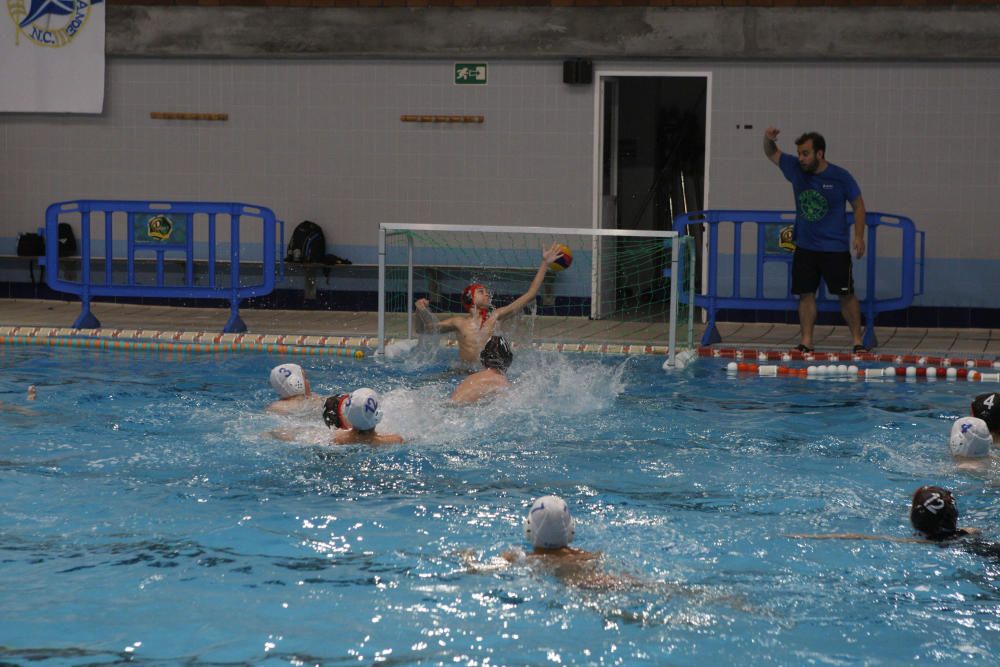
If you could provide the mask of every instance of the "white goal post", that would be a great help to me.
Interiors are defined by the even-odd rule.
[[[685,347],[693,347],[693,245],[690,238],[673,231],[627,230],[508,226],[476,226],[382,223],[378,233],[378,352],[382,354],[388,341],[414,337],[414,305],[417,298],[429,298],[432,310],[440,315],[464,313],[461,292],[470,283],[486,284],[499,307],[526,292],[539,266],[543,248],[559,242],[569,249],[573,263],[564,270],[549,270],[534,303],[530,305],[530,324],[526,326],[532,343],[639,345],[663,350],[671,364],[677,351],[677,329],[679,313],[682,309],[686,320]]]

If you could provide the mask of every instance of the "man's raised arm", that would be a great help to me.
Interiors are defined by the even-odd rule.
[[[776,143],[776,140],[780,130],[770,126],[764,131],[763,147],[765,155],[776,165],[778,165],[782,154]]]

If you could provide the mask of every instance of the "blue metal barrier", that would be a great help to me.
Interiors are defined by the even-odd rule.
[[[768,310],[796,310],[798,301],[791,293],[791,251],[781,238],[781,229],[794,225],[795,211],[759,211],[707,210],[680,215],[675,219],[674,230],[683,234],[688,233],[688,225],[706,225],[708,234],[707,285],[703,286],[703,293],[695,296],[695,305],[707,309],[707,324],[700,344],[709,345],[722,341],[715,323],[719,309]],[[865,259],[864,290],[860,289],[857,274],[854,285],[865,317],[864,344],[869,347],[877,346],[874,330],[875,315],[882,312],[907,308],[924,290],[924,232],[916,230],[911,218],[869,211],[866,215],[867,234]],[[898,295],[880,298],[876,297],[876,285],[879,277],[878,234],[882,228],[898,230],[900,234],[900,270]],[[732,282],[731,293],[726,296],[720,294],[719,283],[720,261],[720,226],[731,226],[725,255],[731,253]],[[778,297],[765,296],[765,265],[771,262],[786,264],[784,294]],[[742,281],[743,240],[743,225],[754,225],[754,275],[751,286]],[[837,313],[840,309],[839,299],[826,297],[822,285],[817,297],[817,310]],[[845,224],[853,224],[853,213],[846,213]],[[744,291],[752,291],[752,296],[744,295]]]
[[[82,302],[81,313],[73,324],[74,328],[96,328],[102,326],[89,308],[92,297],[216,298],[229,300],[232,312],[223,330],[227,333],[246,332],[246,326],[239,314],[239,304],[242,299],[269,294],[274,288],[276,258],[281,276],[284,269],[281,254],[276,252],[277,228],[279,224],[283,249],[284,225],[269,208],[239,203],[78,200],[52,204],[47,208],[44,235],[47,240],[45,257],[39,262],[46,266],[46,282],[53,290],[79,295]],[[67,222],[78,231],[80,252],[80,275],[78,280],[65,277],[66,271],[60,271],[59,263],[68,261],[58,256],[57,230],[60,222]],[[260,243],[261,283],[243,285],[240,272],[242,255],[250,249],[250,242],[241,243],[241,238],[252,238]],[[165,261],[183,263],[183,277],[180,284],[166,284]],[[156,273],[151,283],[143,282],[136,269],[151,263]],[[195,263],[205,263],[207,284],[196,284]],[[114,270],[115,260],[125,263],[124,275]],[[217,276],[217,262],[230,265]],[[92,262],[104,268],[93,272]],[[196,237],[200,256],[196,257]],[[228,230],[228,239],[222,238]]]

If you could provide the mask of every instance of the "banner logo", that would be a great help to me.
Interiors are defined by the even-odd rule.
[[[147,233],[149,237],[160,240],[169,240],[173,230],[173,224],[170,219],[163,215],[157,215],[149,220],[147,224]]]
[[[20,45],[20,38],[22,34],[30,41],[40,46],[56,48],[67,46],[83,29],[90,15],[91,6],[104,0],[7,0],[8,12],[17,29],[17,44]]]
[[[794,237],[794,225],[788,225],[782,226],[778,224],[769,224],[765,226],[765,253],[770,254],[783,254],[794,252],[796,247]]]
[[[135,243],[140,245],[161,247],[165,246],[176,247],[184,247],[187,242],[187,235],[189,215],[184,213],[173,213],[169,215],[161,213],[144,213],[135,215],[133,225],[133,238]]]

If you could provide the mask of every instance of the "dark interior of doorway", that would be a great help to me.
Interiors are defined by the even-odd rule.
[[[701,210],[704,205],[704,181],[706,150],[707,78],[703,76],[630,76],[618,78],[618,121],[616,222],[619,229],[672,230],[675,216],[686,212]],[[633,312],[649,304],[666,302],[661,295],[649,291],[669,288],[652,275],[618,276],[616,292],[620,305]],[[661,276],[669,259],[664,251],[662,262],[648,271]],[[619,257],[618,267],[628,265],[625,257]],[[694,242],[700,247],[700,225]],[[696,281],[701,274],[696,268]]]

